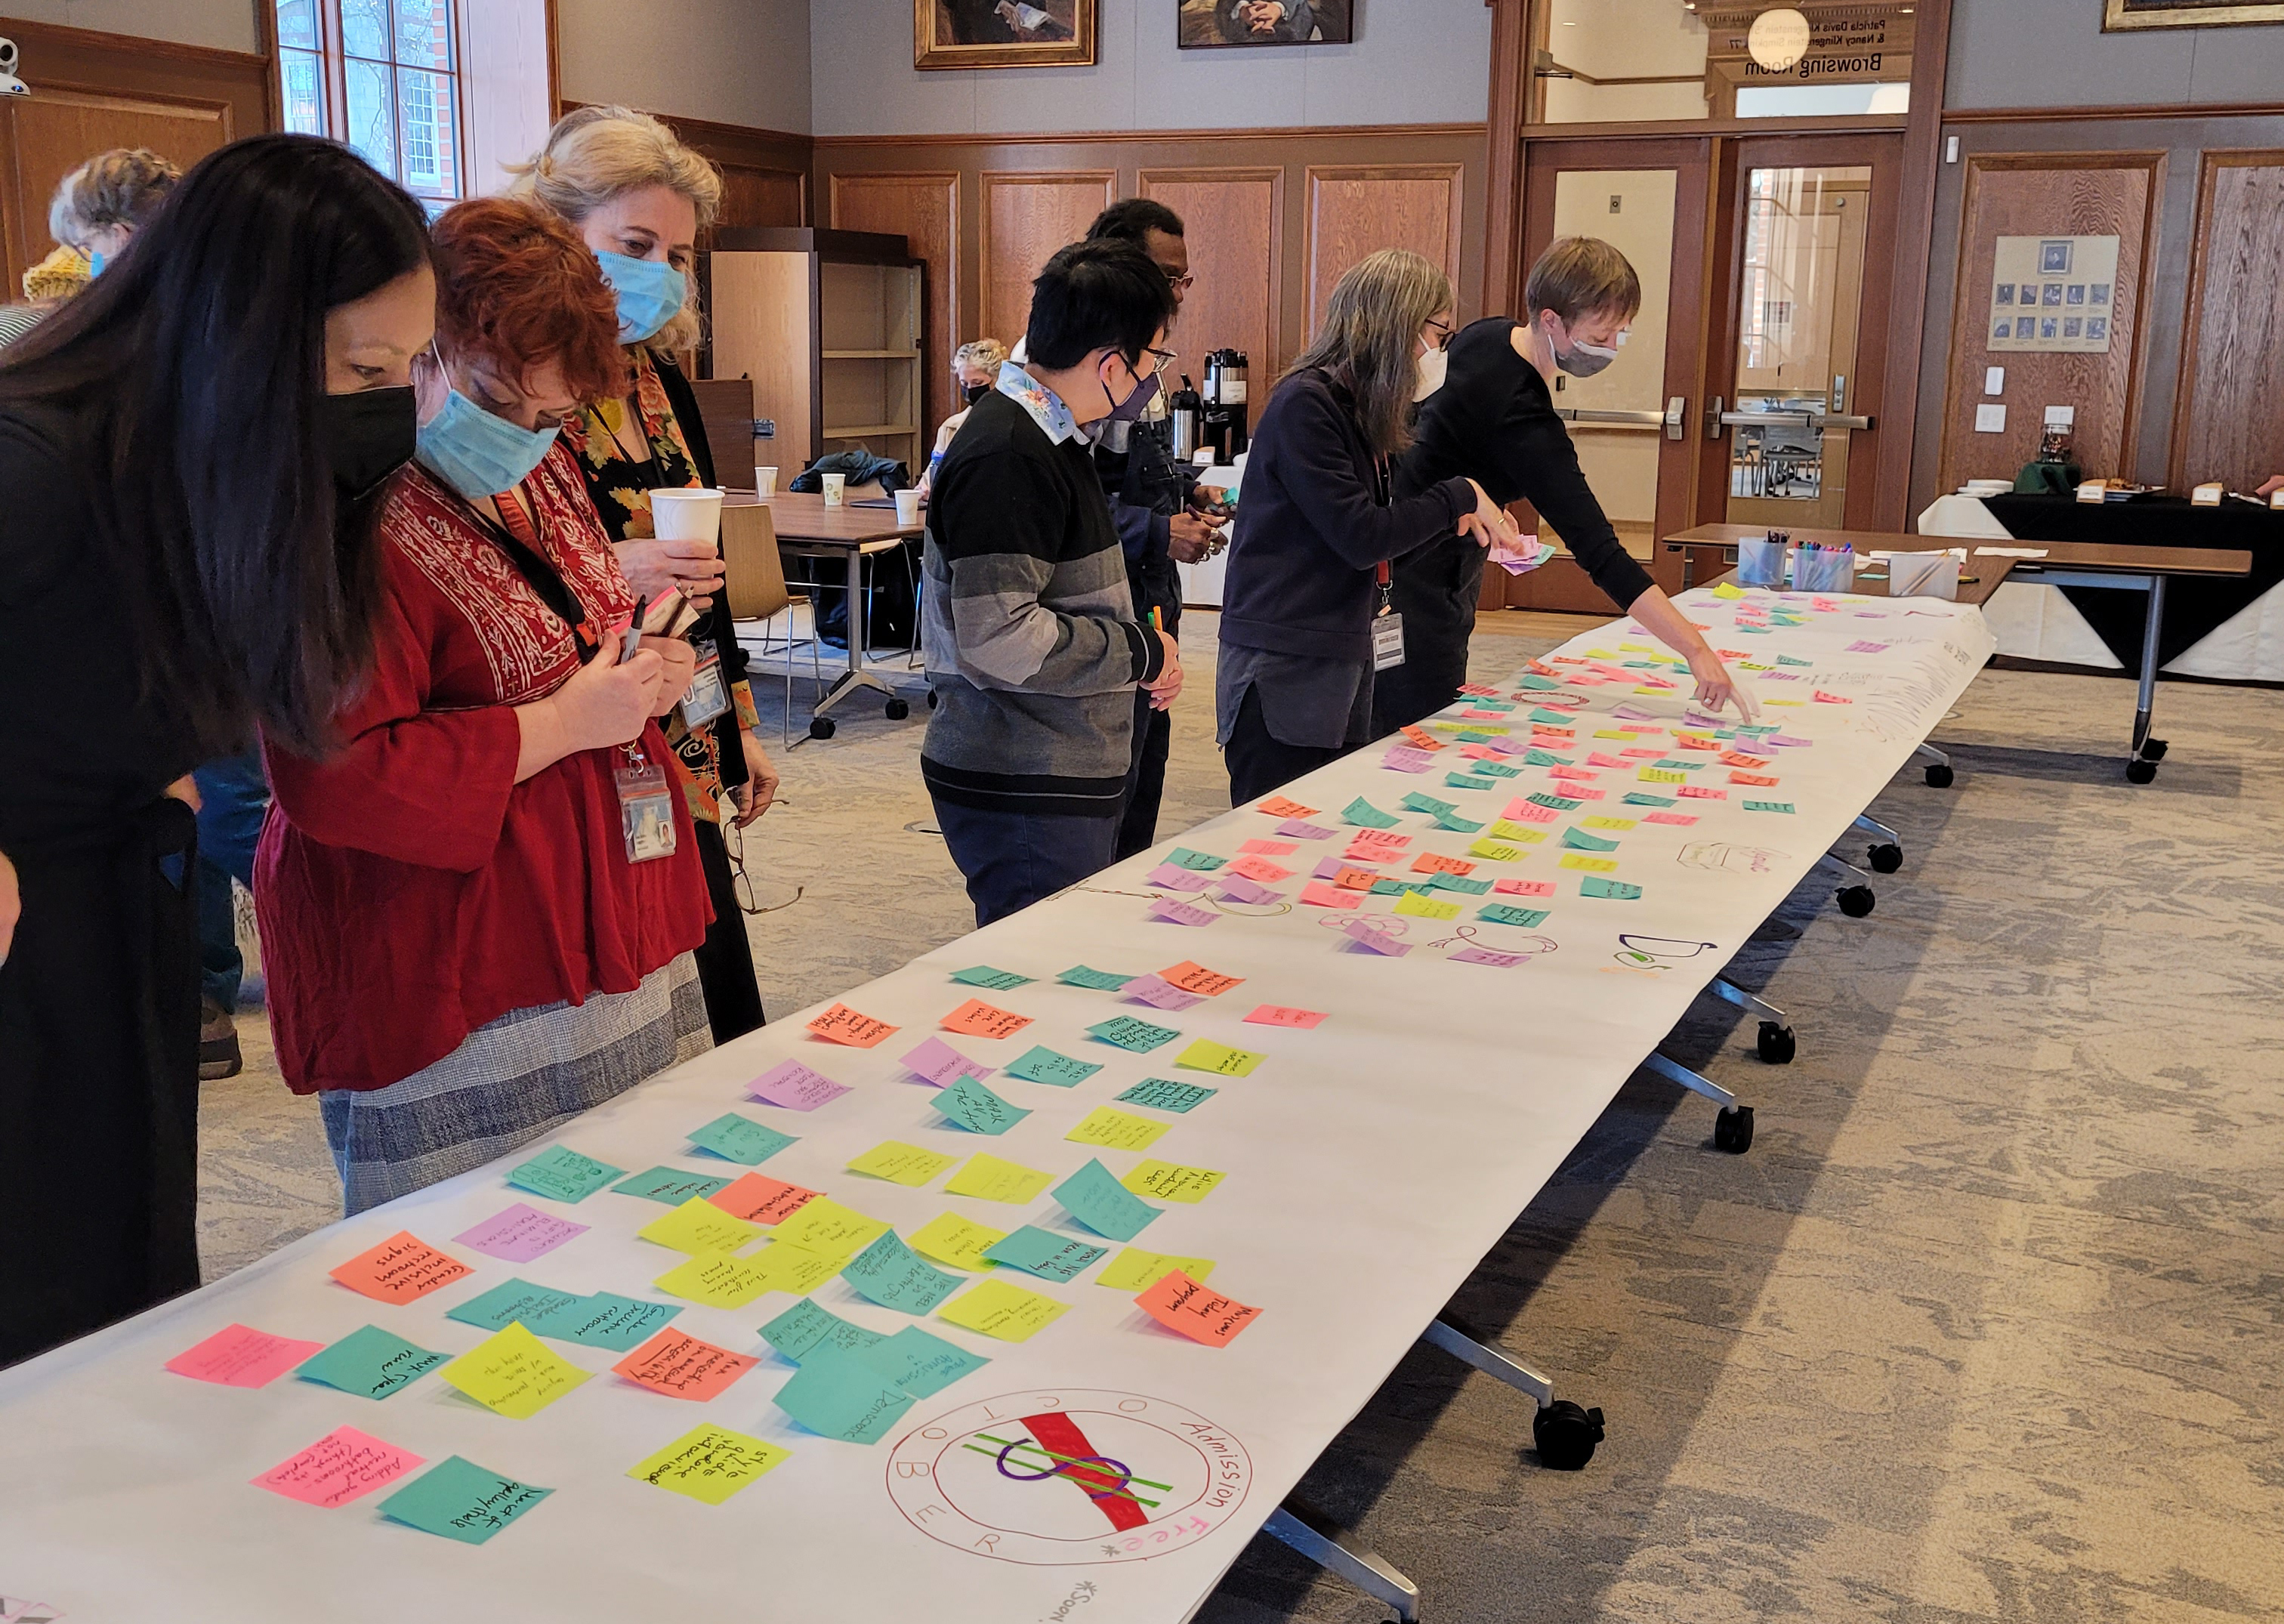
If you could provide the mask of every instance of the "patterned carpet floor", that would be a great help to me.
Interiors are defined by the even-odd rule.
[[[1584,1472],[1545,1471],[1531,1448],[1528,1400],[1430,1348],[1415,1348],[1318,1463],[1302,1491],[1422,1587],[1428,1620],[1481,1624],[1758,1620],[2206,1623],[2284,1617],[2284,693],[2173,684],[2159,698],[2171,753],[2154,786],[2129,788],[2118,770],[2132,689],[2095,676],[1987,671],[1937,734],[1957,744],[1958,785],[1936,791],[1907,770],[1871,809],[1902,833],[1907,858],[1867,919],[1844,919],[1813,877],[1764,927],[1731,972],[1789,1011],[1800,1040],[1795,1064],[1764,1066],[1734,1010],[1701,1005],[1668,1047],[1758,1106],[1755,1147],[1741,1158],[1712,1149],[1708,1102],[1638,1076],[1463,1290],[1454,1307],[1609,1420],[1610,1438]],[[844,708],[839,737],[780,752],[784,803],[746,837],[758,914],[748,920],[768,1008],[782,1015],[859,984],[970,928],[968,906],[930,819],[915,759],[927,711],[891,723],[870,702]],[[331,1220],[339,1198],[313,1103],[284,1092],[258,1011],[241,1016],[248,1070],[204,1092],[201,1243],[210,1279]],[[1207,1624],[1373,1624],[1387,1612],[1265,1537],[1253,1542],[1199,1616]],[[1195,616],[1162,832],[1227,807],[1211,730],[1211,616]],[[1496,680],[1586,623],[1510,614],[1488,620],[1475,644],[1476,673]]]

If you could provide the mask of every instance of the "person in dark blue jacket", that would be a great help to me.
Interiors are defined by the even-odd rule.
[[[1344,274],[1332,294],[1321,333],[1280,380],[1254,435],[1224,579],[1216,689],[1218,729],[1236,805],[1254,799],[1368,741],[1374,672],[1403,659],[1401,619],[1386,610],[1389,561],[1456,530],[1482,545],[1517,539],[1512,522],[1474,479],[1455,475],[1402,500],[1391,497],[1389,460],[1407,448],[1409,408],[1440,384],[1451,318],[1449,279],[1420,255],[1390,248],[1373,255]]]

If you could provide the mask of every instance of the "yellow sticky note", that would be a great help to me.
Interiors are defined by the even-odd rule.
[[[1687,775],[1683,773],[1645,766],[1638,771],[1638,780],[1642,782],[1669,784],[1687,782]]]
[[[1216,1266],[1213,1259],[1158,1253],[1128,1246],[1098,1275],[1096,1284],[1131,1292],[1143,1291],[1168,1274],[1178,1270],[1202,1283]]]
[[[946,1212],[909,1235],[908,1244],[924,1256],[954,1267],[973,1271],[986,1271],[997,1266],[982,1255],[985,1248],[1006,1238],[1007,1234],[954,1212]]]
[[[1600,873],[1614,872],[1620,865],[1614,859],[1592,857],[1581,853],[1567,853],[1560,860],[1560,866],[1566,868]]]
[[[1096,1108],[1064,1137],[1070,1142],[1116,1149],[1146,1149],[1167,1131],[1171,1124],[1135,1117],[1104,1106]]]
[[[1597,730],[1592,735],[1594,738],[1623,741],[1631,741],[1640,736],[1632,731],[1621,729]]]
[[[735,1309],[752,1303],[775,1287],[759,1261],[740,1259],[717,1252],[692,1258],[653,1282],[659,1289],[703,1306]]]
[[[1587,657],[1608,660],[1617,658],[1617,655],[1611,650],[1604,648],[1590,648],[1584,652]]]
[[[1810,702],[1783,699],[1763,699],[1760,702],[1764,705],[1794,708],[1803,707]]]
[[[1621,653],[1631,653],[1651,654],[1656,652],[1649,646],[1635,642],[1620,642],[1619,647]]]
[[[1613,830],[1631,830],[1636,828],[1636,820],[1607,816],[1593,816],[1581,820],[1581,827],[1593,828]]]
[[[1633,694],[1652,697],[1670,697],[1673,691],[1669,687],[1661,687],[1644,685],[1636,686],[1632,691]]]
[[[1408,891],[1394,905],[1393,913],[1431,920],[1444,921],[1456,918],[1461,911],[1459,905],[1435,901],[1420,893]]]
[[[1468,849],[1468,856],[1496,861],[1515,861],[1529,855],[1521,846],[1506,844],[1486,837],[1476,840]]]
[[[769,1290],[804,1295],[837,1275],[850,1259],[847,1255],[818,1251],[779,1240],[744,1260],[761,1271]]]
[[[734,1217],[701,1197],[695,1196],[637,1231],[641,1238],[691,1255],[733,1251],[763,1234],[762,1228]]]
[[[1239,1049],[1206,1040],[1198,1040],[1184,1049],[1175,1061],[1176,1067],[1203,1071],[1227,1076],[1248,1076],[1266,1057],[1263,1054]]]
[[[1488,832],[1490,836],[1506,842],[1528,844],[1542,843],[1547,836],[1545,829],[1534,828],[1504,819],[1492,821]]]
[[[445,1382],[500,1415],[517,1419],[525,1419],[590,1379],[591,1375],[556,1354],[520,1322],[513,1322],[442,1368],[439,1374]]]
[[[709,1424],[699,1426],[637,1464],[626,1475],[716,1506],[719,1504],[790,1457],[792,1452],[774,1444]]]
[[[853,1256],[890,1228],[890,1224],[867,1217],[822,1196],[812,1198],[775,1228],[775,1240],[844,1259]]]
[[[1029,1203],[1054,1181],[1056,1174],[1024,1166],[983,1152],[974,1156],[945,1186],[945,1193],[1019,1204]]]
[[[1067,1312],[1069,1306],[998,1279],[986,1279],[938,1309],[939,1318],[982,1334],[1010,1342],[1022,1342]]]
[[[1724,581],[1713,586],[1712,592],[1717,598],[1731,600],[1740,599],[1745,595],[1733,583]]]
[[[887,1141],[847,1163],[848,1169],[910,1187],[924,1186],[958,1160],[957,1157],[939,1153],[902,1142]]]
[[[1176,1165],[1153,1159],[1144,1160],[1122,1181],[1125,1188],[1135,1194],[1161,1200],[1193,1204],[1201,1201],[1226,1175],[1224,1172]]]

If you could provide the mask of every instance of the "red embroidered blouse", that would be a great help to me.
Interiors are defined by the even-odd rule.
[[[626,758],[620,749],[583,750],[514,783],[521,736],[512,707],[551,694],[578,668],[572,632],[538,598],[483,524],[450,490],[416,464],[396,476],[379,522],[384,597],[371,684],[337,718],[345,748],[322,763],[264,747],[276,803],[257,850],[255,892],[276,1053],[293,1092],[384,1087],[452,1053],[473,1030],[514,1009],[625,991],[701,940],[711,915],[688,812],[676,796],[677,851],[667,858],[631,865],[626,858],[614,769]],[[520,487],[550,559],[598,624],[623,623],[634,605],[568,447],[558,443]],[[669,757],[655,720],[640,741],[653,763]]]

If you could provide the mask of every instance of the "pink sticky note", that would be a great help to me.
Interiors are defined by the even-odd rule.
[[[1502,817],[1507,820],[1537,823],[1552,823],[1557,820],[1558,814],[1554,810],[1534,804],[1522,796],[1511,800],[1503,812]]]
[[[1607,792],[1601,788],[1584,786],[1575,781],[1567,781],[1559,786],[1559,793],[1572,799],[1584,801],[1593,801],[1605,799]]]
[[[330,1509],[343,1505],[405,1476],[425,1462],[423,1458],[345,1425],[250,1481],[254,1485],[305,1503]]]
[[[1696,814],[1682,814],[1668,812],[1658,812],[1648,814],[1642,821],[1657,824],[1683,827],[1693,826],[1699,820]]]
[[[1461,694],[1482,697],[1495,697],[1498,692],[1495,687],[1482,684],[1469,683],[1459,685],[1457,691]]]
[[[902,1057],[901,1063],[915,1073],[939,1087],[949,1087],[956,1078],[965,1073],[981,1081],[991,1076],[996,1069],[966,1057],[943,1040],[932,1036]]]
[[[1468,709],[1459,711],[1460,719],[1476,719],[1505,722],[1507,713],[1496,710]]]
[[[1402,956],[1411,950],[1409,945],[1387,934],[1364,919],[1348,923],[1342,932],[1352,940],[1373,953],[1385,956]]]
[[[1494,760],[1501,753],[1484,744],[1469,744],[1461,748],[1460,754],[1463,758],[1474,760]]]
[[[1586,768],[1572,765],[1560,765],[1549,769],[1550,776],[1561,780],[1568,780],[1582,782],[1592,782],[1599,777],[1599,773]]]
[[[1275,883],[1290,877],[1293,871],[1279,866],[1259,855],[1246,855],[1239,858],[1225,866],[1225,872],[1261,883]]]
[[[244,1388],[259,1388],[321,1351],[325,1344],[283,1338],[234,1323],[167,1361],[163,1368],[176,1374],[213,1384]]]
[[[1819,689],[1812,691],[1812,698],[1815,702],[1835,704],[1843,704],[1853,703],[1851,699],[1837,695]]]
[[[1329,838],[1336,832],[1333,829],[1315,825],[1298,820],[1288,820],[1278,827],[1276,833],[1296,839],[1315,840]]]
[[[1186,926],[1202,926],[1213,924],[1219,916],[1211,911],[1171,898],[1159,898],[1150,906],[1149,913],[1155,919]]]
[[[1208,873],[1190,870],[1169,862],[1161,864],[1146,876],[1145,883],[1175,890],[1192,893],[1202,891],[1209,883]]]
[[[1655,748],[1631,748],[1621,751],[1621,756],[1630,761],[1638,761],[1647,759],[1655,759],[1662,757],[1665,753],[1663,749]]]
[[[1505,968],[1510,968],[1528,962],[1530,955],[1499,952],[1470,945],[1449,955],[1450,961]]]
[[[1498,894],[1545,897],[1555,895],[1555,886],[1550,882],[1509,878],[1501,878],[1494,881],[1493,890]]]
[[[1383,755],[1381,765],[1386,769],[1413,773],[1428,771],[1433,765],[1433,757],[1430,753],[1411,746],[1398,745],[1389,747]]]
[[[1685,797],[1722,799],[1727,798],[1725,790],[1694,785],[1684,785],[1678,788],[1678,796]]]
[[[1240,852],[1273,857],[1289,855],[1298,849],[1294,842],[1261,839],[1249,839],[1240,843]]]
[[[1596,751],[1590,754],[1587,759],[1587,765],[1599,768],[1611,768],[1623,767],[1626,763],[1602,751]]]
[[[788,1059],[768,1070],[747,1087],[749,1097],[790,1109],[805,1111],[814,1110],[850,1090],[796,1061]]]
[[[456,1241],[496,1258],[516,1263],[529,1262],[583,1233],[589,1228],[537,1210],[520,1201],[487,1220],[453,1237]]]
[[[1399,852],[1410,845],[1412,836],[1387,829],[1368,828],[1358,831],[1352,839],[1351,850],[1361,847],[1381,847],[1390,852]],[[1373,860],[1389,860],[1383,858]]]
[[[1282,893],[1240,875],[1227,875],[1217,880],[1218,890],[1224,898],[1248,905],[1263,904],[1281,900]]]
[[[1314,881],[1304,886],[1301,893],[1301,901],[1313,906],[1338,909],[1354,909],[1358,906],[1359,898],[1357,893],[1341,890],[1325,882]]]
[[[1120,997],[1143,1002],[1162,1010],[1180,1010],[1205,1001],[1204,996],[1178,988],[1155,974],[1146,974],[1128,981],[1119,991]]]
[[[1326,1014],[1295,1007],[1262,1005],[1243,1018],[1247,1023],[1296,1029],[1313,1029],[1327,1017]]]

